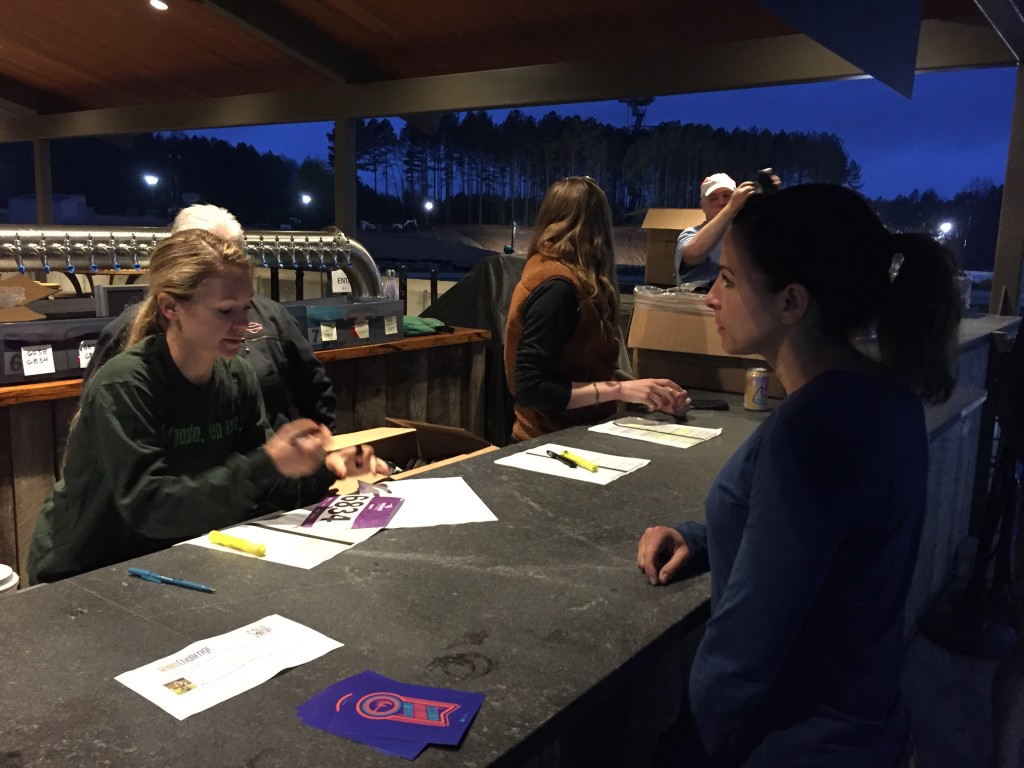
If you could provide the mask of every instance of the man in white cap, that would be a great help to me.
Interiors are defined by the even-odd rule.
[[[715,173],[704,179],[700,188],[700,205],[705,215],[705,221],[700,225],[686,229],[678,236],[674,259],[677,279],[677,285],[689,282],[705,281],[713,282],[718,275],[722,241],[730,223],[756,188],[753,182],[744,182],[738,185],[731,177],[724,173]]]

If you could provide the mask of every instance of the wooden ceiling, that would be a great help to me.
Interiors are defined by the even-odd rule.
[[[163,120],[174,128],[356,116],[633,96],[649,87],[650,95],[761,84],[753,81],[776,82],[859,75],[751,0],[454,0],[167,0],[169,11],[154,11],[146,0],[4,0],[0,39],[0,140],[125,130],[146,130]],[[930,49],[923,30],[920,67],[1014,64],[1014,58],[986,18],[992,8],[1021,0],[924,0],[926,25],[941,32]],[[805,49],[821,59],[805,72],[784,62],[787,56],[804,56]],[[962,40],[971,51],[958,53],[948,40]],[[74,120],[41,120],[40,116],[80,116]],[[765,58],[735,64],[745,53]]]

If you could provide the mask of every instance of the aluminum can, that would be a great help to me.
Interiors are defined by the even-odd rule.
[[[768,369],[761,367],[747,369],[745,377],[744,409],[752,411],[764,411],[769,409],[768,399],[769,375]]]

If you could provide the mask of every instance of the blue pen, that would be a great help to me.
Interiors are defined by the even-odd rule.
[[[134,567],[128,567],[129,574],[151,582],[168,584],[194,590],[210,593],[215,593],[214,589],[208,586],[195,582],[164,576],[151,571]]]

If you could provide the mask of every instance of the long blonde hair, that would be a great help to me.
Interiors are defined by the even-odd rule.
[[[125,346],[129,347],[144,338],[167,331],[168,323],[157,304],[156,295],[164,292],[179,301],[189,301],[199,286],[207,279],[220,274],[230,267],[241,267],[251,272],[251,262],[236,242],[228,241],[202,229],[186,229],[168,236],[154,249],[149,266],[149,290],[137,313]]]
[[[616,280],[611,211],[605,194],[595,180],[588,176],[566,178],[554,183],[548,190],[538,212],[533,238],[528,249],[530,258],[537,253],[558,260],[573,270],[590,290],[589,298],[595,299],[604,332],[615,339],[619,334],[617,321],[619,306],[619,298]]]

